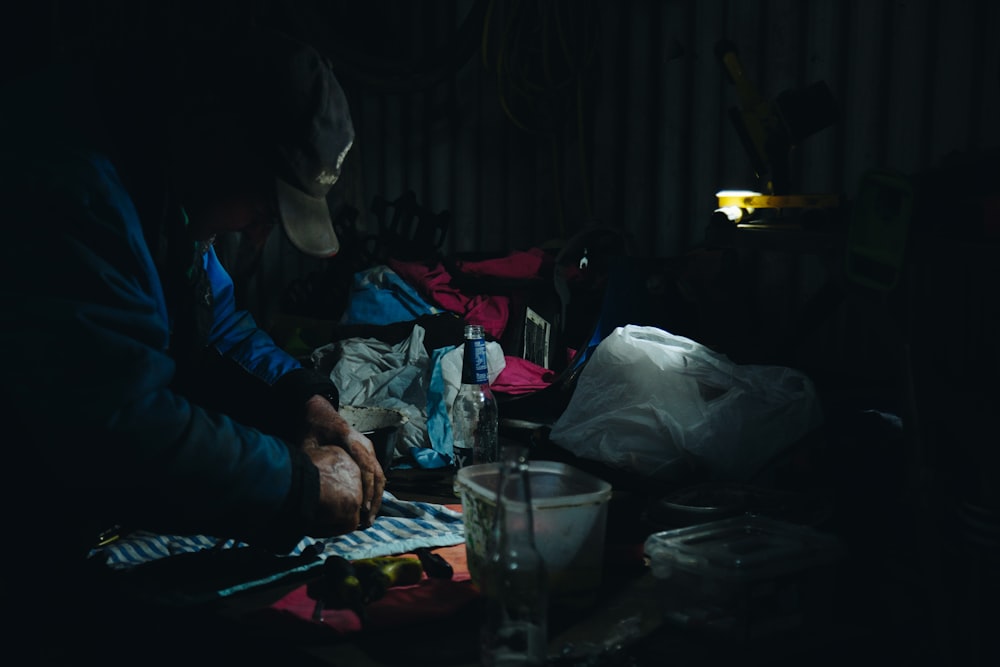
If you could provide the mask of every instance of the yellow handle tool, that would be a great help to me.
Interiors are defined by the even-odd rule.
[[[418,584],[425,574],[420,559],[415,557],[377,557],[351,561],[336,555],[327,557],[323,564],[323,575],[307,586],[307,595],[316,601],[313,616],[314,620],[321,621],[323,609],[351,609],[364,621],[365,616],[365,605],[382,597],[390,587]]]

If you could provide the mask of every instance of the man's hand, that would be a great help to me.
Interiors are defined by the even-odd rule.
[[[305,451],[318,470],[320,483],[319,508],[317,515],[317,524],[311,536],[316,537],[325,537],[345,534],[357,529],[360,524],[362,516],[362,492],[361,475],[358,467],[344,448],[326,446],[306,445]]]
[[[360,479],[362,491],[360,521],[357,525],[363,528],[371,527],[380,508],[382,496],[385,485],[385,476],[375,454],[373,445],[369,439],[351,426],[324,397],[316,395],[310,398],[306,404],[306,425],[307,429],[303,444],[305,448],[335,446],[343,449],[353,460],[360,472]]]

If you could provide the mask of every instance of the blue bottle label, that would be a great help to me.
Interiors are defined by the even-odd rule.
[[[466,384],[489,384],[486,344],[484,339],[466,340],[463,361],[463,373],[462,382]]]

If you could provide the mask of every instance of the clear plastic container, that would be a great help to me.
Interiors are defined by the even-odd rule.
[[[755,515],[747,515],[655,533],[647,538],[644,547],[653,574],[659,581],[665,621],[676,625],[700,630],[715,636],[744,640],[771,636],[791,631],[820,630],[831,620],[837,564],[845,553],[840,539],[808,527]]]
[[[586,604],[596,600],[602,577],[608,504],[612,491],[610,483],[563,463],[550,461],[531,461],[529,464],[535,543],[545,562],[548,576],[551,605]],[[499,479],[499,463],[465,466],[456,473],[454,486],[461,499],[464,522],[466,551],[469,570],[473,582],[479,584],[496,497],[496,485]]]

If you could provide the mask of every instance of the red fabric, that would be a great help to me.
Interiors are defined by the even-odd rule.
[[[416,289],[425,298],[432,304],[451,312],[459,314],[466,322],[483,325],[485,332],[496,340],[501,337],[509,319],[510,299],[504,296],[482,295],[468,296],[451,285],[452,277],[440,262],[431,268],[421,262],[405,262],[389,259],[388,266]]]
[[[526,279],[538,277],[543,275],[543,271],[551,262],[550,257],[541,248],[533,248],[526,251],[515,251],[504,257],[474,261],[456,261],[456,265],[463,273],[472,275],[516,279]]]
[[[419,584],[390,588],[383,597],[367,606],[367,627],[373,629],[390,628],[452,616],[478,597],[479,591],[471,581],[467,565],[465,544],[433,550],[451,564],[454,574],[452,580],[435,580],[425,576]],[[363,630],[361,622],[355,611],[339,609],[324,609],[321,622],[313,619],[316,601],[307,595],[308,584],[304,584],[285,595],[258,616],[258,620],[281,620],[327,628],[338,634],[350,634]],[[461,510],[461,505],[447,505],[450,509]],[[404,557],[414,554],[399,554]]]
[[[505,356],[506,363],[505,367],[491,385],[494,391],[511,395],[517,395],[531,393],[549,386],[555,377],[555,373],[521,357]]]

